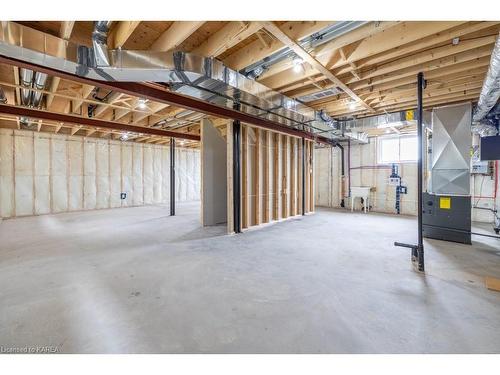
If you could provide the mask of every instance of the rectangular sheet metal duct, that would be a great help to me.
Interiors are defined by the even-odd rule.
[[[470,195],[470,148],[472,143],[471,134],[471,113],[472,108],[470,103],[434,108],[432,112],[432,125],[433,129],[432,138],[431,188],[433,194],[445,194]]]
[[[331,142],[344,138],[342,132],[335,128],[331,117],[326,120],[315,110],[247,78],[241,74],[230,69],[217,60],[180,52],[164,52],[117,50],[108,50],[109,65],[95,65],[94,59],[96,51],[91,48],[74,44],[12,22],[2,22],[0,30],[0,54],[8,58],[41,66],[80,77],[100,82],[105,85],[129,88],[135,82],[161,82],[170,86],[163,95],[178,93],[182,95],[175,98],[196,99],[192,103],[202,103],[210,104],[212,112],[226,112],[236,103],[240,104],[239,117],[233,116],[228,118],[236,118],[255,125],[272,124],[288,133],[295,132],[304,134],[315,139]],[[191,108],[206,114],[201,107]],[[253,120],[247,122],[243,117]]]

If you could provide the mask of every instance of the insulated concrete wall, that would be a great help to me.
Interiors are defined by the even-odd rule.
[[[390,166],[377,165],[377,159],[376,138],[371,138],[369,144],[363,145],[353,145],[350,149],[350,172],[351,186],[369,186],[374,187],[375,191],[371,193],[370,202],[373,211],[388,213],[395,213],[395,201],[396,197],[395,188],[387,183],[391,172]],[[335,207],[340,207],[341,197],[341,176],[340,151],[335,148],[315,148],[315,181],[316,187],[315,196],[316,204],[320,206]],[[497,191],[500,184],[500,178],[497,171],[496,176],[471,175],[472,205],[489,208],[498,207],[500,203],[498,196],[499,192],[495,193],[495,179],[497,179]],[[399,167],[399,173],[402,177],[403,183],[408,186],[408,194],[401,195],[401,214],[417,215],[417,163],[401,163]],[[490,211],[479,209],[472,209],[472,220],[482,222],[492,222],[493,216]],[[344,190],[345,206],[350,209],[350,200],[348,196],[348,181],[349,175],[347,167],[347,161],[349,149],[345,145],[345,185]],[[361,209],[361,204],[358,198],[355,203],[355,209]]]
[[[350,175],[350,186],[368,186],[374,188],[370,195],[370,205],[375,212],[395,213],[395,202],[396,196],[395,187],[388,184],[391,167],[384,165],[377,165],[377,158],[376,139],[372,137],[367,145],[353,145],[349,148],[345,145],[345,177],[344,196],[345,206],[350,209],[350,202],[348,186]],[[340,207],[341,197],[341,177],[340,150],[327,148],[315,149],[316,163],[316,191],[315,198],[318,205],[333,207]],[[401,214],[416,215],[417,196],[416,191],[416,163],[400,163],[399,168],[399,173],[402,177],[402,182],[408,186],[408,194],[401,195]],[[357,210],[361,209],[360,199],[356,199],[354,205]],[[347,161],[350,156],[350,170],[348,170]]]
[[[170,158],[168,146],[146,144],[64,135],[5,129],[0,129],[0,216],[5,218],[12,217],[73,211],[169,203],[170,182],[169,176]],[[200,200],[200,159],[199,150],[176,147],[176,197],[178,201]],[[120,193],[126,193],[126,199],[120,199]]]

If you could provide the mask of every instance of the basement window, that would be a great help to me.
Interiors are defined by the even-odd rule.
[[[417,136],[402,136],[400,137],[380,137],[377,139],[378,159],[378,164],[407,163],[412,162],[416,162],[418,157],[417,148]]]

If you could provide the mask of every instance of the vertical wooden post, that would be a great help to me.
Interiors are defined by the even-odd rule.
[[[263,137],[264,157],[263,162],[264,166],[263,177],[263,182],[264,196],[263,194],[264,202],[264,222],[270,222],[270,179],[269,172],[270,154],[271,134],[268,130],[263,130]]]
[[[289,189],[288,182],[288,136],[283,135],[281,136],[282,142],[282,153],[281,157],[282,161],[282,192],[281,196],[282,200],[282,218],[288,218],[288,187]]]

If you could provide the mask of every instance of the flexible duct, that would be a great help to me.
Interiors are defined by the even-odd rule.
[[[489,68],[485,78],[476,109],[473,116],[473,122],[478,122],[483,119],[496,104],[500,97],[500,34],[499,34],[492,52]]]

